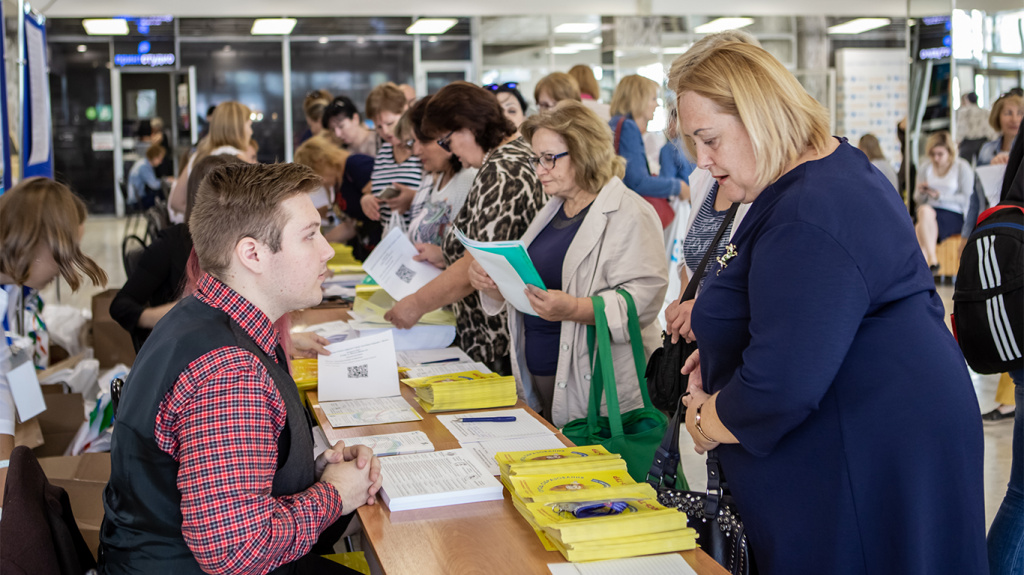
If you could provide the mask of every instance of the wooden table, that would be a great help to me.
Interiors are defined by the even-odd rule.
[[[535,533],[514,507],[506,489],[503,500],[406,511],[392,513],[379,498],[376,505],[361,507],[358,511],[367,542],[373,549],[367,551],[368,561],[389,575],[421,574],[466,575],[488,574],[549,575],[547,564],[566,562],[558,551],[546,551]],[[423,417],[423,421],[333,429],[319,405],[316,392],[308,392],[308,399],[316,418],[331,442],[349,437],[422,430],[438,450],[458,448],[460,444],[434,415],[425,412],[414,399],[414,391],[402,384],[402,395]],[[728,575],[727,571],[700,549],[680,553],[699,575]],[[516,405],[540,420],[567,445],[573,444],[520,400]],[[305,324],[329,320],[317,318]]]

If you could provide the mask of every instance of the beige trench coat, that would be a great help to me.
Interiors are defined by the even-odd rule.
[[[599,295],[604,298],[612,343],[616,382],[621,411],[625,412],[643,406],[628,333],[626,302],[615,290],[622,288],[629,292],[635,301],[647,356],[661,345],[660,328],[656,320],[667,289],[667,267],[662,229],[655,211],[649,203],[630,189],[618,178],[613,178],[598,194],[566,253],[562,270],[563,291],[578,298]],[[590,391],[591,368],[585,325],[572,322],[562,322],[552,410],[552,422],[559,427],[574,419],[586,417]],[[520,397],[536,410],[540,404],[525,362],[523,314],[509,304],[492,299],[480,293],[484,312],[494,315],[507,307],[511,340],[512,367]],[[524,234],[522,241],[529,245],[557,213],[564,201],[553,197],[537,215]],[[602,398],[601,414],[607,414],[606,400]]]

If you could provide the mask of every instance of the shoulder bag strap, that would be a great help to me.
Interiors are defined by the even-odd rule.
[[[725,232],[734,219],[736,213],[741,203],[733,203],[731,206],[715,236],[704,255],[693,275],[690,279],[684,292],[680,299],[680,303],[694,299],[698,287],[711,257]]]
[[[625,300],[627,307],[627,321],[628,329],[635,367],[645,409],[653,407],[647,389],[646,370],[646,352],[643,346],[642,332],[640,328],[638,315],[634,300],[629,292],[621,288],[616,292]]]
[[[616,125],[614,132],[614,149],[617,156],[619,153],[622,127],[627,116],[621,115]]]
[[[605,310],[604,299],[600,296],[590,296],[594,308],[595,326],[588,326],[588,341],[590,345],[592,364],[591,389],[588,411],[588,432],[592,435],[598,435],[601,397],[603,392],[607,393],[608,419],[612,437],[620,437],[624,435],[615,382],[615,374],[610,342],[610,336]]]
[[[682,485],[677,488],[677,469],[680,459],[680,455],[678,445],[681,426],[685,412],[682,402],[678,402],[676,410],[668,425],[667,431],[655,453],[654,459],[645,481],[656,489],[663,488],[687,490],[689,485]]]

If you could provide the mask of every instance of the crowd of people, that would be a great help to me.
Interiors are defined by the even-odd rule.
[[[288,371],[288,358],[324,353],[322,337],[288,331],[287,312],[319,303],[332,241],[349,244],[361,260],[393,229],[407,235],[423,260],[443,270],[437,278],[395,304],[384,317],[400,329],[413,327],[424,314],[449,305],[456,317],[456,346],[498,373],[515,375],[519,397],[557,427],[587,415],[592,364],[586,329],[595,324],[593,297],[602,297],[611,337],[621,411],[643,405],[629,338],[626,290],[635,304],[647,354],[661,345],[659,317],[670,281],[664,231],[676,218],[673,201],[689,201],[681,283],[699,282],[697,298],[664,309],[665,337],[699,342],[700,350],[687,360],[686,428],[700,453],[717,450],[760,573],[987,573],[1015,573],[1007,543],[985,545],[982,419],[965,362],[947,326],[932,275],[936,243],[964,229],[975,198],[973,167],[946,131],[930,135],[913,191],[918,208],[909,214],[895,172],[874,136],[861,137],[858,148],[830,133],[828,113],[772,55],[741,31],[706,36],[673,63],[669,76],[669,128],[659,170],[649,167],[643,137],[659,103],[660,85],[637,74],[620,79],[607,105],[588,66],[547,75],[534,88],[535,114],[515,82],[482,86],[459,81],[421,98],[390,81],[372,89],[361,111],[349,97],[316,89],[302,102],[307,128],[290,164],[258,164],[251,155],[251,111],[239,102],[221,102],[210,115],[209,132],[189,156],[167,199],[174,225],[149,246],[110,311],[132,335],[139,354],[124,389],[112,449],[112,475],[104,496],[101,564],[107,573],[178,570],[213,572],[349,572],[315,554],[347,528],[353,510],[373,502],[381,483],[379,464],[366,447],[336,446],[314,461],[305,413]],[[83,273],[100,285],[106,276],[78,247],[86,210],[64,185],[33,178],[0,196],[0,271],[7,317],[24,317],[24,299],[60,274],[75,288]],[[525,294],[536,316],[514,308],[457,238],[456,230],[477,241],[523,240],[546,289],[529,285]],[[1005,162],[1020,129],[1022,100],[1012,94],[997,100],[990,117],[998,136],[978,148],[976,164]],[[9,400],[0,393],[0,458],[10,454],[13,419]],[[1018,524],[996,538],[1022,545],[1024,525]],[[147,152],[142,184],[164,157]],[[697,264],[710,250],[712,264],[696,279]]]

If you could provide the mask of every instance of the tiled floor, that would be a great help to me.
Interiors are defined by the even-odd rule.
[[[991,522],[1004,495],[1010,470],[1012,421],[984,426],[985,446],[985,472],[986,514],[987,522]],[[120,252],[121,240],[125,230],[125,219],[106,216],[94,216],[87,220],[82,249],[100,264],[108,274],[108,286],[114,288],[122,286],[125,279]],[[89,310],[92,295],[105,289],[86,284],[76,293],[72,293],[68,285],[61,280],[43,291],[46,302],[58,302]],[[684,446],[684,469],[693,489],[704,490],[706,470],[702,458]],[[994,396],[998,377],[975,375],[973,379],[980,406],[980,412],[987,412],[995,406]],[[952,288],[947,285],[938,287],[948,310],[951,306]]]

